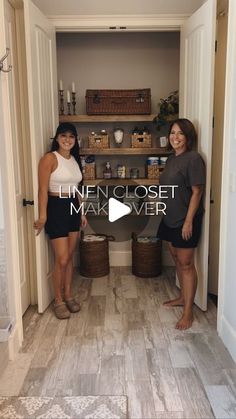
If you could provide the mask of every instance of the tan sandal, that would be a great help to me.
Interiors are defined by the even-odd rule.
[[[74,298],[72,298],[70,299],[65,301],[65,302],[67,306],[67,307],[71,313],[75,313],[81,310],[81,305],[77,302],[76,302]]]
[[[59,319],[66,319],[70,318],[70,312],[67,307],[65,303],[63,301],[62,303],[56,304],[54,304],[54,310],[55,316]]]

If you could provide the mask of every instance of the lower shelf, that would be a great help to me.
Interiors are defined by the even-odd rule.
[[[120,179],[114,178],[110,179],[106,179],[100,178],[102,179],[98,179],[84,180],[83,183],[86,186],[90,185],[93,186],[101,185],[102,186],[107,186],[125,185],[123,186],[129,185],[133,186],[136,185],[134,184],[147,186],[152,185],[158,185],[159,183],[159,179],[149,179],[145,178],[133,179],[128,178],[124,179],[118,178]]]

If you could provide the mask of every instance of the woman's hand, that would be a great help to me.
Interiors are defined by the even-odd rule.
[[[36,236],[38,236],[44,227],[46,222],[46,219],[43,219],[39,218],[39,219],[35,221],[33,227],[34,225],[34,229],[36,230]]]
[[[182,228],[182,238],[185,240],[189,240],[191,238],[192,234],[192,222],[189,221],[185,221]]]
[[[87,219],[85,215],[82,215],[81,218],[81,229],[85,229],[87,225]]]

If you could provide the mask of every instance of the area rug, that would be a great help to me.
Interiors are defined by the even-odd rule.
[[[26,419],[30,418],[37,419],[96,419],[127,419],[127,396],[74,396],[72,397],[0,397],[0,418],[9,419]]]

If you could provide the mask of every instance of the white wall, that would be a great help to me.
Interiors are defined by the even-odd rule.
[[[235,221],[236,207],[236,120],[235,115],[236,99],[236,70],[235,66],[236,58],[236,34],[235,30],[236,24],[236,1],[230,0],[229,5],[228,44],[227,48],[226,87],[225,108],[223,156],[222,189],[221,221],[220,236],[220,253],[219,276],[219,299],[218,326],[219,334],[236,362],[236,312],[235,308],[236,302],[236,259],[235,255],[236,241],[236,223]]]
[[[0,170],[0,229],[1,231],[4,227],[4,223],[3,208],[3,197],[2,182],[1,167]]]
[[[4,217],[3,207],[4,203],[4,192],[2,182],[3,159],[4,157],[3,146],[4,140],[3,119],[3,115],[0,111],[0,137],[2,142],[1,146],[0,161],[0,316],[6,316],[8,313],[8,295],[7,276],[7,272],[6,267],[7,263],[6,258],[6,240]],[[0,109],[2,109],[2,95],[1,72],[0,75]]]
[[[180,14],[182,13],[191,14],[203,4],[206,0],[145,0],[147,1],[139,0],[121,0],[117,1],[103,0],[49,0],[32,0],[46,15],[61,15],[76,14],[81,15],[92,14],[90,15],[99,14],[142,14],[175,13]]]

